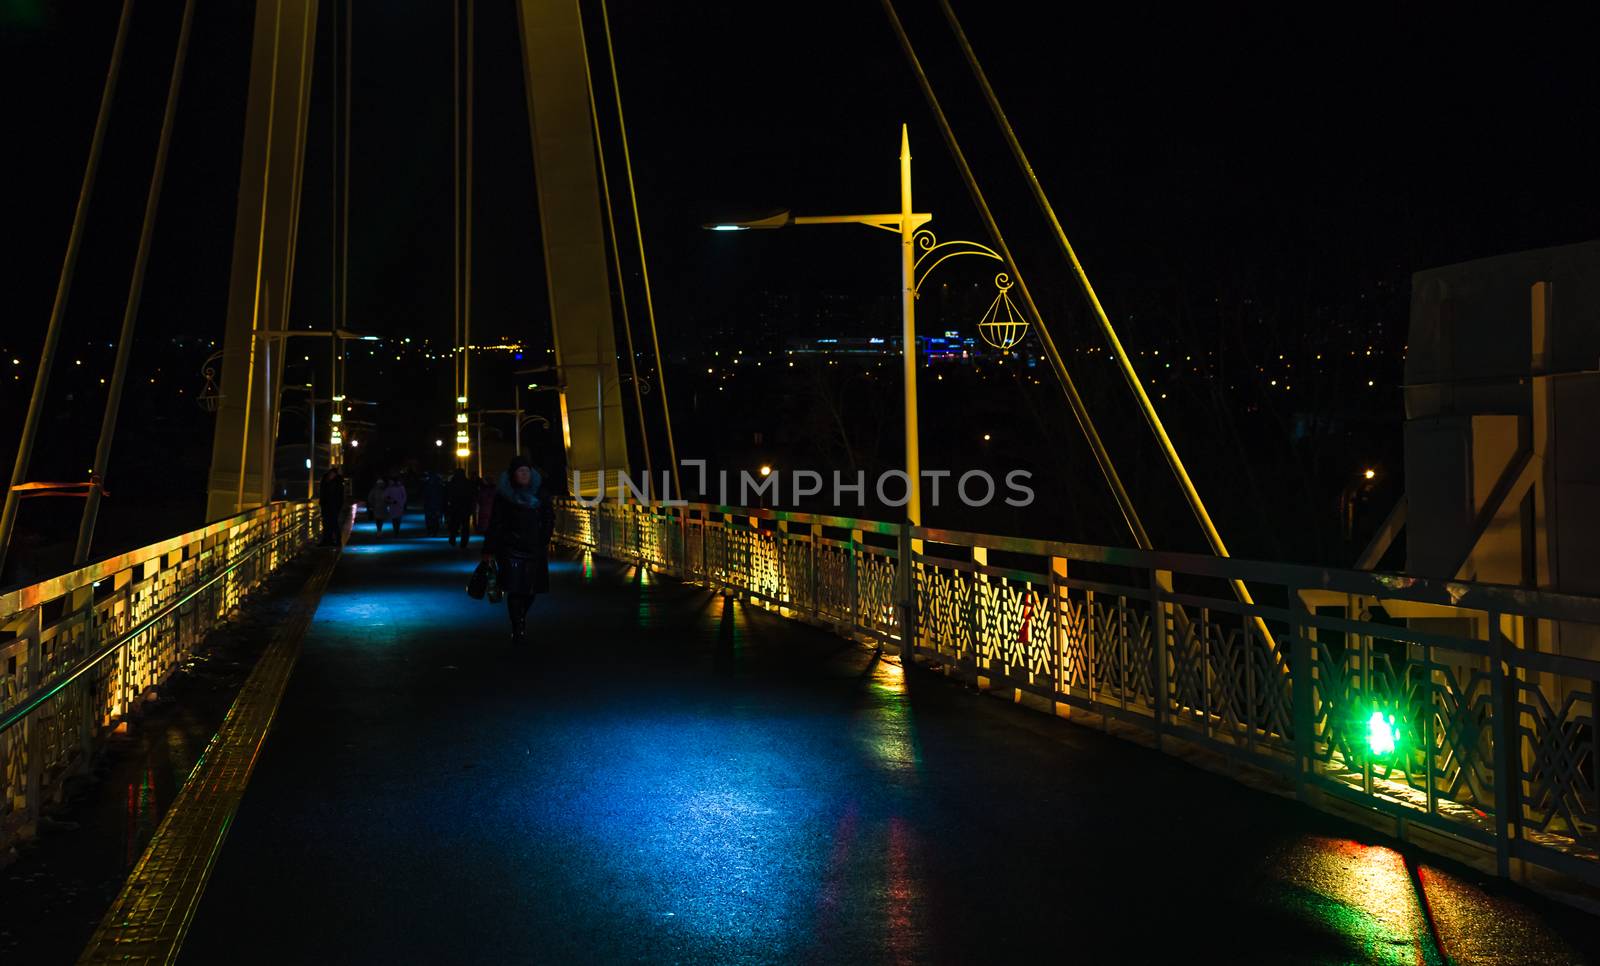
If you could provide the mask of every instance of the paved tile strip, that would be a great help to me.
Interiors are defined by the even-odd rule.
[[[282,624],[157,829],[143,855],[82,954],[79,963],[174,963],[279,705],[308,628],[339,555],[319,550],[321,557],[286,621]]]

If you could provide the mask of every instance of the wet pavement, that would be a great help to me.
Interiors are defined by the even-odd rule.
[[[63,802],[46,811],[40,837],[22,846],[15,859],[0,872],[0,964],[25,963],[34,966],[75,961],[225,715],[276,625],[287,611],[310,570],[310,556],[296,560],[268,578],[264,588],[251,596],[237,617],[213,631],[195,653],[160,689],[160,700],[143,706],[124,734],[109,736],[89,773],[68,782]]]
[[[476,559],[436,539],[359,535],[345,552],[316,616],[279,714],[182,953],[184,964],[277,962],[1004,962],[1035,956],[1094,963],[1575,963],[1600,961],[1600,920],[1459,868],[1403,855],[1374,834],[1138,746],[1001,702],[927,671],[909,670],[830,634],[614,562],[563,556],[553,562],[553,592],[534,604],[531,647],[511,649],[503,609],[467,598],[462,590]]]

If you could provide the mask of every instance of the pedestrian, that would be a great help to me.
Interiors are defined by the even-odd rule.
[[[551,502],[543,491],[543,477],[525,456],[515,456],[495,487],[493,507],[484,543],[483,560],[495,560],[499,585],[505,595],[511,627],[511,643],[515,646],[526,645],[526,615],[536,596],[549,590],[548,547],[553,529]]]
[[[319,500],[323,527],[322,546],[339,546],[342,541],[342,530],[345,502],[345,479],[336,467],[330,467],[320,481]]]
[[[485,477],[480,477],[477,482],[476,503],[476,530],[481,535],[487,535],[495,503],[496,485]]]
[[[477,488],[468,477],[463,469],[458,467],[454,471],[446,487],[446,509],[448,532],[451,545],[454,546],[459,535],[462,547],[466,547],[470,539],[473,513],[477,500]]]
[[[369,492],[366,501],[370,519],[375,525],[375,531],[381,533],[388,516],[387,505],[387,482],[384,478],[379,477]]]
[[[393,528],[393,533],[399,534],[401,519],[405,512],[408,498],[406,489],[400,478],[396,477],[389,484],[385,492],[385,501],[387,505],[389,518]]]
[[[445,484],[438,474],[430,470],[425,475],[421,485],[426,534],[430,537],[436,537],[439,532],[445,504]]]

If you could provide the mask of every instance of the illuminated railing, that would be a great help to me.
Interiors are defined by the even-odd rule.
[[[317,536],[315,503],[277,503],[41,582],[0,594],[0,825],[0,849],[35,828],[41,804],[59,795],[65,779],[89,766],[97,740],[189,656],[205,634],[229,616],[253,587]]]
[[[1580,646],[1600,654],[1600,600],[1499,586],[932,530],[856,519],[695,504],[676,506],[606,503],[595,508],[567,500],[559,511],[557,537],[569,544],[695,581],[844,633],[906,650],[901,624],[913,625],[912,656],[1051,709],[1163,747],[1179,741],[1245,764],[1316,806],[1378,820],[1397,836],[1427,840],[1501,874],[1523,877],[1528,863],[1600,885],[1600,730],[1597,726],[1600,661],[1569,655]],[[1228,588],[1230,579],[1248,583],[1256,603],[1243,606]]]

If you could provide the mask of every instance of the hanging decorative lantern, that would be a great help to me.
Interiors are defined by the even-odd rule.
[[[1010,299],[1008,293],[1013,284],[1006,273],[1000,273],[995,277],[998,293],[978,325],[979,333],[986,343],[999,350],[1008,351],[1018,344],[1027,335],[1029,324]]]
[[[215,413],[219,406],[222,396],[218,387],[217,378],[217,367],[225,355],[222,351],[212,353],[204,362],[201,371],[204,381],[204,385],[200,393],[196,397],[196,403],[205,411],[209,413]]]

